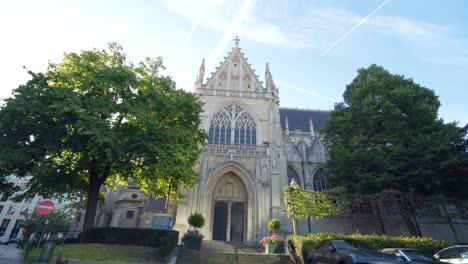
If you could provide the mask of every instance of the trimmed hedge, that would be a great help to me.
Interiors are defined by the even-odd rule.
[[[143,229],[133,228],[115,228],[112,227],[108,228],[97,228],[91,229],[86,232],[82,234],[82,242],[87,243],[121,244],[124,245],[136,245],[154,247],[160,247],[160,239],[163,237],[168,237],[168,240],[173,241],[175,237],[176,244],[177,242],[179,233],[178,231],[168,230]]]
[[[442,240],[437,240],[425,237],[408,237],[398,236],[398,237],[382,235],[366,235],[358,234],[348,235],[336,233],[317,233],[315,234],[310,234],[306,236],[296,235],[289,235],[288,238],[293,244],[297,254],[301,253],[299,257],[302,263],[305,263],[308,251],[312,250],[317,242],[328,239],[352,239],[364,241],[370,244],[379,250],[385,248],[394,248],[399,247],[419,249],[431,253],[435,253],[444,248],[455,244]]]
[[[162,260],[166,258],[177,244],[178,242],[178,232],[170,232],[160,239],[160,255]]]

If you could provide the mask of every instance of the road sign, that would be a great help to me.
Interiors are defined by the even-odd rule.
[[[40,202],[38,206],[37,205],[37,210],[39,214],[44,214],[42,215],[48,214],[52,212],[54,208],[54,204],[53,202],[49,200],[45,200],[45,201]]]

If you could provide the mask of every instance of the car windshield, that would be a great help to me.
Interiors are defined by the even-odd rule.
[[[377,251],[374,247],[367,243],[362,241],[356,240],[351,240],[345,239],[347,240],[334,240],[333,242],[338,249],[357,249],[369,251]]]
[[[432,260],[432,258],[429,254],[425,254],[425,253],[419,250],[402,250],[402,251],[410,260],[415,261],[419,261]]]

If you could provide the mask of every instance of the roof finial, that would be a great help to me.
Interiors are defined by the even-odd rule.
[[[240,40],[237,35],[236,35],[234,39],[235,46],[237,49]]]

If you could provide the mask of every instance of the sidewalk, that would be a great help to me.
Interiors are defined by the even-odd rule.
[[[8,245],[0,245],[0,264],[20,264],[24,263],[23,260],[23,256],[21,252],[16,248],[16,244],[12,244]]]

